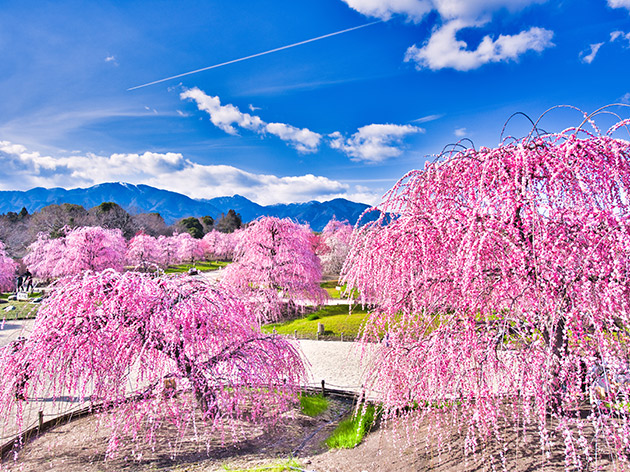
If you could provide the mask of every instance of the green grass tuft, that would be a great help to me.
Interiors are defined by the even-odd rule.
[[[353,416],[340,422],[337,427],[326,441],[326,445],[332,449],[348,449],[353,448],[358,445],[362,441],[364,437],[371,429],[378,417],[380,413],[373,405],[369,405],[359,410],[358,415],[353,413]]]
[[[306,415],[311,417],[315,417],[319,415],[328,409],[329,404],[329,400],[324,397],[320,394],[314,395],[310,395],[304,394],[300,396],[300,402],[301,412]]]
[[[234,469],[228,466],[223,466],[224,470],[230,472],[278,472],[291,471],[296,469],[300,470],[301,468],[300,464],[292,459],[291,459],[273,464],[257,466],[252,468],[242,469]]]

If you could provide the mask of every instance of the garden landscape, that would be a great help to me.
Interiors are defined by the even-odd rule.
[[[572,1],[330,0],[323,2],[154,2],[86,4],[64,0],[55,4],[9,2],[0,18],[0,50],[6,58],[0,113],[0,337],[0,471],[134,471],[630,471],[630,95],[626,82],[630,44],[630,4],[625,0]]]

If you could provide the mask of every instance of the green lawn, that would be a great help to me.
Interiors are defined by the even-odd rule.
[[[176,265],[168,267],[164,272],[168,274],[177,273],[184,273],[194,266],[198,270],[202,272],[207,271],[211,271],[220,269],[226,266],[231,262],[228,261],[201,261],[194,264],[190,263]]]
[[[332,280],[328,281],[322,282],[321,281],[320,286],[327,292],[330,297],[334,299],[349,298],[348,295],[350,294],[346,294],[342,298],[342,294],[346,288],[346,284],[340,286],[338,280]],[[358,292],[355,290],[353,294],[355,299],[358,297]],[[339,286],[340,290],[337,289]]]
[[[279,323],[270,324],[263,326],[263,332],[272,332],[274,328],[278,334],[289,335],[294,335],[296,330],[298,338],[304,338],[315,339],[316,337],[318,323],[323,323],[325,329],[324,336],[319,339],[339,339],[343,332],[344,339],[353,340],[357,338],[368,313],[357,305],[352,307],[352,312],[350,315],[348,305],[332,305],[323,308],[310,314],[306,317]]]
[[[6,303],[0,303],[0,319],[11,320],[35,318],[39,305],[23,301],[9,301]],[[7,300],[11,293],[0,293],[0,299]],[[29,295],[32,298],[40,297],[40,293],[35,292]],[[16,310],[7,311],[3,311],[10,306],[14,306]]]
[[[336,299],[340,299],[341,297],[341,291],[336,289],[336,286],[337,288],[339,282],[337,280],[333,280],[331,281],[327,281],[320,283],[320,285],[328,294],[330,298]]]

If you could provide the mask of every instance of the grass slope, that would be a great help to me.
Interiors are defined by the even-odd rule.
[[[357,306],[352,307],[352,312],[349,313],[349,305],[331,305],[323,308],[312,313],[306,317],[279,323],[270,324],[263,326],[263,331],[269,333],[275,329],[278,334],[289,335],[293,335],[297,330],[297,336],[301,338],[315,339],[316,337],[318,323],[324,323],[325,330],[323,338],[328,339],[336,339],[340,338],[343,332],[344,339],[356,339],[368,314],[367,311],[361,309]]]
[[[188,270],[194,267],[201,272],[217,270],[222,268],[228,265],[230,263],[227,261],[201,261],[193,264],[189,263],[170,266],[164,272],[168,274],[177,273],[183,273],[188,272]]]

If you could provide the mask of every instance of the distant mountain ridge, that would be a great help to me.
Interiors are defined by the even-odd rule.
[[[61,188],[46,189],[39,187],[26,191],[0,191],[0,213],[19,212],[23,206],[31,213],[51,204],[71,203],[81,205],[88,209],[108,201],[115,202],[131,213],[143,213],[158,212],[169,225],[184,217],[193,216],[198,217],[208,215],[216,218],[232,209],[241,214],[243,221],[247,222],[262,216],[288,217],[303,223],[309,223],[313,230],[320,231],[334,215],[338,220],[348,220],[353,225],[368,205],[339,198],[325,202],[314,201],[303,203],[281,204],[262,206],[239,195],[202,200],[197,200],[175,192],[159,189],[146,185],[137,185],[119,182],[99,184],[88,188],[65,189]]]

